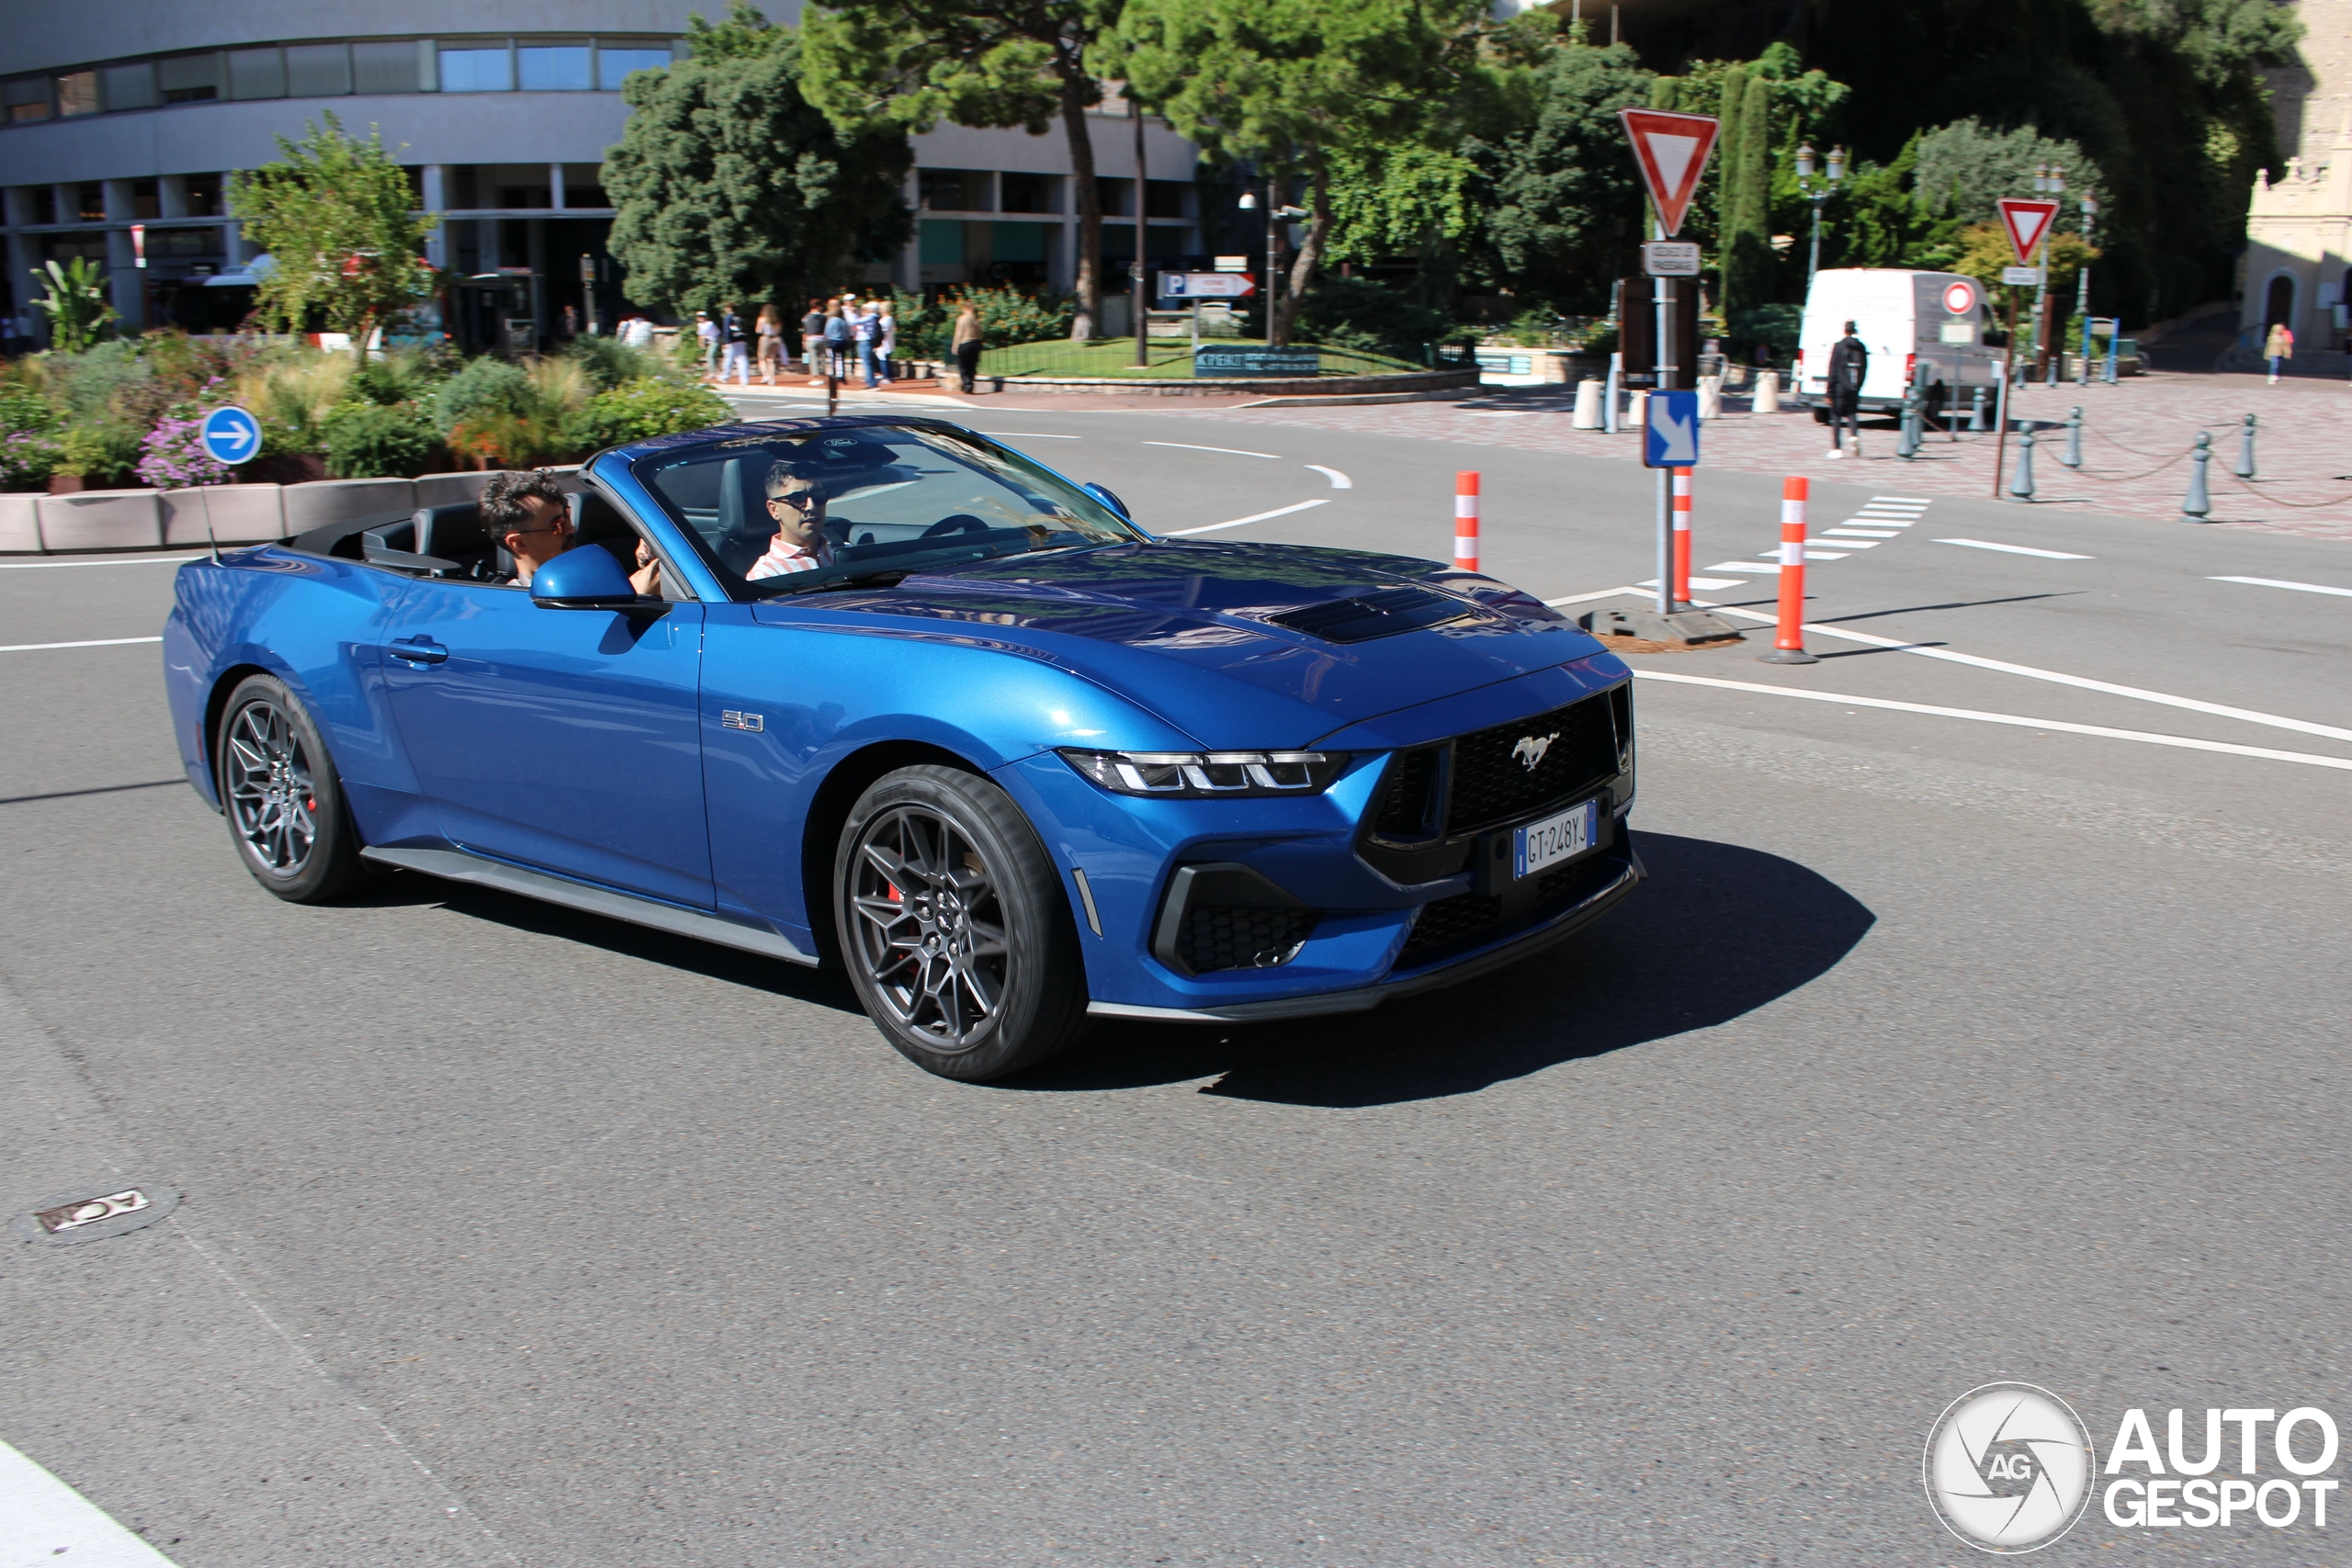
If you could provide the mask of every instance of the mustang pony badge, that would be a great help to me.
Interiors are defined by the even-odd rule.
[[[1511,756],[1531,773],[1538,766],[1551,745],[1557,738],[1557,732],[1541,737],[1528,736],[1520,738],[1512,749]]]

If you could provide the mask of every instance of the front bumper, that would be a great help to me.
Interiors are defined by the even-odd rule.
[[[1457,984],[1529,959],[1572,936],[1621,902],[1647,874],[1628,843],[1623,867],[1600,887],[1534,928],[1504,939],[1498,943],[1404,977],[1354,988],[1227,1005],[1186,1009],[1093,1001],[1087,1010],[1092,1015],[1163,1021],[1234,1022],[1272,1021],[1367,1010],[1390,999]],[[1626,826],[1621,818],[1616,831],[1623,835]]]

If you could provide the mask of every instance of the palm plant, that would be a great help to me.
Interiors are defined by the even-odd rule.
[[[42,282],[46,293],[33,303],[50,318],[52,349],[67,354],[80,354],[99,341],[119,315],[107,299],[105,273],[85,257],[76,257],[62,267],[54,258],[46,263],[46,277],[40,269],[32,275]]]

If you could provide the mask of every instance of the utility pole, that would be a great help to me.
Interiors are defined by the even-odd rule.
[[[1146,179],[1147,170],[1143,107],[1134,99],[1131,83],[1126,89],[1126,100],[1134,118],[1136,253],[1132,269],[1131,310],[1136,341],[1134,366],[1140,370],[1148,367],[1147,294],[1148,250],[1147,239],[1148,209]]]
[[[2087,256],[2079,271],[2078,290],[2078,312],[2083,319],[2082,360],[2078,380],[2080,385],[2087,386],[2091,380],[2092,338],[2089,289],[2090,264]],[[2095,195],[2086,193],[2079,203],[2083,222],[2083,236],[2086,248],[2091,243],[2098,209]]]

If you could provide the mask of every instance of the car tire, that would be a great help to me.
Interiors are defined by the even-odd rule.
[[[1077,931],[1059,875],[1035,830],[1009,795],[985,778],[945,766],[918,765],[895,771],[871,784],[852,808],[839,841],[833,882],[836,927],[843,959],[862,1005],[892,1045],[927,1071],[959,1081],[988,1081],[1033,1066],[1073,1044],[1088,1027],[1088,997]]]
[[[215,737],[216,782],[223,812],[241,859],[261,886],[292,903],[329,901],[348,891],[367,875],[356,830],[331,757],[310,717],[282,682],[257,674],[239,682],[225,704]]]

